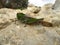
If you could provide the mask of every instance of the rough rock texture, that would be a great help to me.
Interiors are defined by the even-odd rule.
[[[1,4],[0,8],[11,8],[18,9],[27,8],[28,4],[28,0],[0,0],[0,6]]]
[[[60,11],[53,10],[52,7],[54,5],[50,4],[46,4],[46,5],[42,7],[40,12],[37,14],[36,18],[44,18],[44,21],[51,22],[55,27],[55,25],[59,25],[60,21],[59,17],[60,19]]]
[[[3,26],[1,26],[1,25],[3,25],[3,24],[7,25],[7,27],[0,29],[0,45],[60,45],[60,26],[54,26],[54,27],[46,27],[41,25],[25,25],[25,24],[23,24],[17,20],[15,20],[16,19],[16,14],[17,14],[17,12],[23,12],[24,13],[23,9],[22,11],[21,10],[12,10],[12,9],[0,9],[0,15],[2,15],[0,16],[0,23],[1,25],[0,26],[3,27]],[[52,12],[52,13],[45,13],[43,12],[43,14],[47,15],[47,17],[46,18],[43,15],[44,19],[49,19],[49,21],[51,20],[51,21],[54,19],[55,22],[56,22],[55,24],[57,23],[58,24],[60,25],[60,23],[57,23],[57,22],[60,22],[60,20],[58,21],[58,19],[60,19],[60,15],[59,15],[59,12],[57,13],[56,11],[53,11],[51,8],[50,12]],[[8,26],[7,23],[5,24],[5,22],[11,23]],[[25,10],[29,12],[25,13],[26,14],[31,11],[28,11],[28,9]],[[42,15],[42,12],[37,13],[39,14],[40,13]],[[3,19],[6,19],[3,21]],[[48,20],[45,20],[45,21],[48,21]],[[46,7],[44,9],[46,9]],[[12,22],[11,20],[13,20]],[[31,14],[29,15],[30,16]],[[1,17],[1,16],[3,16]],[[52,16],[50,17],[50,16]],[[5,18],[5,17],[7,17]],[[47,18],[47,17],[49,17]],[[50,9],[50,8],[49,8]],[[45,10],[44,10],[45,11]],[[47,12],[47,11],[46,11]],[[31,12],[32,13],[32,12]],[[54,12],[54,13],[53,13]],[[34,13],[33,13],[34,14]],[[50,15],[49,14],[50,14]],[[35,15],[36,16],[36,15]],[[53,17],[52,17],[53,16]],[[3,22],[4,22],[4,23]],[[2,23],[2,24],[1,23]]]
[[[60,0],[56,0],[54,5],[53,6],[54,9],[56,10],[60,10]]]

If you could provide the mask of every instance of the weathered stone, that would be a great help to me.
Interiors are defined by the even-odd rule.
[[[7,9],[0,9],[0,29],[2,29],[6,27],[11,24],[11,21],[12,23],[15,19],[16,17],[16,13],[18,13],[13,10],[8,9],[10,10]],[[12,14],[13,11],[14,14]],[[11,17],[11,15],[12,15],[12,16]]]
[[[54,6],[53,4],[53,9],[58,10],[60,10],[60,0],[56,0]]]
[[[8,26],[2,29],[0,29],[0,45],[60,45],[60,27],[57,26],[57,27],[46,27],[46,26],[42,26],[42,25],[33,25],[31,26],[31,25],[26,25],[26,27],[25,27],[25,24],[23,24],[17,20],[15,24],[15,21],[14,22],[10,22],[11,24],[6,26]],[[9,23],[10,19],[13,20],[16,18],[16,14],[17,12],[20,12],[19,10],[11,10],[11,9],[0,9],[0,24],[3,23],[2,25],[4,24],[6,25],[5,22],[8,21],[7,23]],[[43,13],[43,14],[46,14],[44,16],[46,15],[47,17],[45,17],[45,21],[51,22],[50,21],[55,20],[53,22],[56,21],[55,25],[58,22],[60,21],[58,19],[60,19],[60,12],[59,15],[58,14],[56,14],[57,12],[55,12],[53,13],[53,10],[50,10],[51,8],[49,8],[49,10],[47,12],[49,12],[49,13]],[[27,12],[26,13],[24,11],[20,11],[28,15],[29,17],[30,15],[27,14],[27,12],[29,12],[27,9],[25,11],[27,10]],[[45,12],[46,10],[43,10]],[[30,11],[31,13],[30,14],[33,13]],[[42,13],[41,14],[42,15]],[[50,10],[50,11],[49,11]],[[5,20],[4,19],[5,19]],[[60,25],[60,24],[59,24]],[[1,26],[1,25],[0,26]]]
[[[0,0],[0,2],[2,6],[2,8],[10,8],[17,9],[15,8],[20,9],[26,8],[28,4],[28,0]]]
[[[44,18],[44,21],[49,22],[53,24],[53,26],[60,26],[59,23],[60,25],[60,18],[59,20],[60,16],[60,12],[54,11],[52,8],[53,5],[51,4],[46,4],[46,5],[42,7],[40,11],[37,15],[37,18]],[[48,25],[48,23],[45,24]]]

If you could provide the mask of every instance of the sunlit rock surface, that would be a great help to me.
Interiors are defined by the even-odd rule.
[[[57,12],[51,9],[51,5],[49,6],[46,5],[47,7],[44,6],[44,8],[43,7],[41,8],[42,9],[43,8],[43,11],[41,9],[40,12],[37,13],[35,16],[36,18],[39,17],[40,15],[44,15],[42,17],[44,17],[44,20],[48,22],[50,22],[53,23],[55,26],[51,27],[42,26],[42,25],[26,25],[21,23],[21,22],[19,22],[18,20],[16,20],[17,17],[16,17],[16,15],[18,12],[23,12],[24,13],[25,10],[24,11],[23,10],[21,11],[21,10],[13,10],[13,9],[0,9],[0,24],[1,24],[0,27],[2,27],[2,29],[0,29],[0,45],[60,45],[60,20],[59,19],[60,19],[60,13],[59,12]],[[27,14],[28,16],[31,16],[31,14],[30,15],[28,15],[29,13],[30,12],[33,13],[34,16],[35,13],[32,12],[30,10],[26,9],[27,12],[25,12],[25,14]],[[5,25],[4,25],[5,27],[1,26],[1,25],[5,24]],[[50,7],[50,8],[47,8],[47,7]],[[47,17],[44,17],[44,16],[47,16]],[[45,11],[44,9],[46,9]],[[39,16],[38,14],[40,14]],[[54,20],[53,22],[52,20]],[[7,23],[9,23],[8,25]],[[47,9],[49,9],[47,10]],[[47,12],[49,12],[47,13]],[[56,21],[54,22],[54,21]],[[8,22],[6,23],[6,22]],[[32,7],[31,7],[32,8]],[[32,9],[33,10],[33,9]],[[43,12],[44,11],[44,12]],[[43,13],[42,13],[43,12]],[[5,23],[6,23],[6,24]],[[56,25],[55,24],[56,24]],[[57,25],[58,24],[58,25]],[[5,26],[6,25],[6,26]]]
[[[53,6],[54,9],[56,10],[60,10],[60,0],[56,0],[54,5]]]

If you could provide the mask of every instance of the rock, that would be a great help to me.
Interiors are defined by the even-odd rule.
[[[19,9],[27,8],[28,2],[28,0],[0,0],[1,5],[0,8],[2,5],[2,8],[8,8]]]
[[[17,12],[14,11],[14,10],[11,9],[0,9],[0,29],[2,29],[8,26],[8,25],[10,25],[11,23],[14,22],[15,19],[16,19],[16,14]],[[14,12],[12,13],[12,12]],[[13,13],[15,13],[13,14]]]
[[[41,7],[33,6],[35,5],[30,4],[28,8],[27,9],[33,13],[37,14],[41,9]]]
[[[3,28],[0,32],[0,44],[3,45],[51,45],[49,44],[53,45],[57,45],[55,44],[59,45],[60,43],[59,44],[60,40],[60,36],[57,31],[56,33],[56,29],[58,32],[58,28],[54,27],[56,28],[51,28],[45,27],[38,25],[40,26],[28,26],[28,24],[25,28],[23,23],[22,25],[20,22],[16,22],[19,24],[17,25],[13,23],[4,29]]]
[[[13,9],[0,9],[0,27],[2,27],[5,26],[5,28],[0,29],[0,45],[60,45],[60,27],[57,26],[57,27],[54,26],[54,27],[46,27],[46,26],[42,26],[42,25],[27,25],[25,26],[25,24],[23,24],[17,20],[17,21],[15,19],[16,18],[16,15],[18,12],[21,12],[27,14],[29,17],[30,15],[32,16],[31,13],[33,13],[30,11],[29,12],[31,12],[30,15],[27,14],[28,11],[28,9],[25,10],[25,11],[21,11],[21,10],[13,10]],[[53,11],[51,8],[48,9],[47,12],[49,12],[49,13],[42,13],[43,11],[46,12],[46,10],[43,10],[41,13],[39,12],[39,14],[41,15],[41,14],[44,15],[43,17],[45,18],[45,21],[47,21],[47,22],[52,22],[53,24],[57,24],[57,21],[59,23],[59,20],[60,20],[60,12],[57,13],[56,11]],[[47,17],[44,17],[46,15]],[[27,11],[26,13],[24,12]],[[12,20],[14,21],[12,22]],[[58,24],[59,26],[60,24]],[[5,26],[6,24],[7,26]],[[46,8],[43,8],[46,9]],[[56,22],[56,23],[53,23]],[[44,14],[46,14],[44,15]],[[38,14],[37,14],[38,15]],[[16,22],[16,23],[15,23]],[[8,25],[9,24],[9,25]]]
[[[56,10],[60,10],[60,0],[56,0],[54,6],[53,4],[53,9]]]
[[[37,14],[37,18],[45,18],[48,17],[49,15],[53,13],[53,10],[52,10],[52,4],[51,3],[47,4],[42,7],[41,8],[40,12]],[[47,15],[48,15],[48,16]]]
[[[54,25],[55,26],[60,26],[60,18],[59,20],[60,16],[60,10],[59,12],[52,9],[52,6],[54,5],[50,4],[46,4],[46,5],[42,7],[40,12],[37,14],[36,18],[44,18],[44,21],[48,22]],[[47,23],[46,22],[46,24],[47,24]]]

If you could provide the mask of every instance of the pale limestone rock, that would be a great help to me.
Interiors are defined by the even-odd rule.
[[[13,22],[15,20],[17,12],[13,11],[15,10],[9,9],[0,9],[0,29],[2,29],[11,24],[11,22]]]
[[[44,5],[43,7],[41,7],[41,11],[37,14],[37,18],[45,18],[48,17],[49,15],[53,13],[53,10],[52,10],[52,4],[49,3],[49,4]],[[47,15],[48,15],[48,16]]]
[[[56,0],[54,5],[53,6],[54,10],[60,10],[60,0]]]
[[[42,9],[39,7],[33,6],[29,6],[27,9],[32,12],[33,12],[33,13],[37,11],[38,12]]]
[[[30,17],[36,18],[36,14],[40,12],[39,11],[42,9],[39,7],[34,6],[31,6],[27,7],[27,9],[21,11],[23,12],[23,13]],[[28,12],[28,13],[27,14],[27,12]]]
[[[46,5],[42,7],[40,12],[36,15],[36,18],[40,19],[38,18],[44,18],[44,21],[52,23],[54,26],[59,26],[60,22],[60,18],[59,20],[60,16],[60,10],[59,12],[52,9],[52,6],[54,5],[50,4],[46,4]]]
[[[60,40],[60,34],[59,36],[58,32],[55,31],[58,31],[59,28],[54,27],[56,28],[52,27],[54,28],[52,28],[40,26],[31,26],[27,25],[25,28],[23,23],[22,25],[20,22],[16,22],[19,24],[17,25],[14,23],[13,23],[4,29],[3,28],[0,32],[0,44],[3,45],[59,45],[60,43],[59,44]],[[18,27],[19,27],[19,28],[18,29]],[[2,41],[3,41],[3,42],[2,43]]]
[[[41,9],[41,11],[37,14],[36,18],[40,19],[38,18],[44,18],[44,21],[51,22],[52,20],[52,18],[54,18],[56,14],[54,12],[52,9],[52,4],[48,4],[44,5]]]
[[[25,27],[25,24],[22,24],[21,22],[18,21],[9,22],[10,21],[10,19],[14,20],[16,18],[16,14],[17,12],[23,12],[24,13],[24,11],[20,11],[20,10],[11,10],[11,9],[6,9],[6,10],[5,9],[2,9],[0,10],[0,17],[2,16],[3,18],[0,18],[0,24],[1,22],[4,24],[5,24],[6,21],[8,21],[8,23],[11,23],[9,25],[7,25],[8,26],[2,29],[0,29],[0,45],[60,45],[60,27],[57,26],[57,27],[54,26],[54,27],[46,27],[41,25],[26,25],[26,27]],[[56,13],[56,11],[53,13],[53,10],[52,9],[49,12],[51,12],[51,13],[49,13],[47,14],[46,12],[46,15],[47,17],[45,17],[45,21],[51,22],[50,21],[52,22],[52,20],[56,21],[55,25],[60,17],[59,15],[59,13]],[[27,9],[25,11],[27,11],[25,14],[27,14],[28,11],[27,11]],[[6,19],[6,20],[3,21],[3,19]],[[2,15],[4,15],[3,17]],[[48,14],[50,14],[48,15]],[[28,16],[30,16],[28,15]],[[15,16],[13,17],[13,16]],[[47,18],[47,17],[49,17]],[[17,22],[15,23],[15,22]],[[45,11],[45,10],[44,10]],[[52,12],[51,11],[52,11]],[[32,12],[31,12],[32,13]],[[45,14],[45,13],[44,13]],[[31,14],[30,14],[31,15]],[[8,19],[8,20],[7,19]],[[4,22],[4,23],[3,22]],[[60,25],[60,24],[59,25]]]

